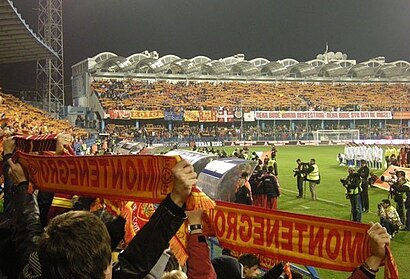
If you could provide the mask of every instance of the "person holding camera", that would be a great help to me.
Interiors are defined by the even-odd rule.
[[[377,205],[378,207],[378,211],[377,213],[380,218],[380,224],[384,227],[385,227],[391,238],[394,237],[394,236],[399,229],[402,224],[398,213],[394,207],[391,204],[389,199],[383,199],[382,202]]]
[[[406,188],[402,186],[405,185],[407,181],[405,177],[405,173],[406,172],[398,170],[400,171],[393,170],[395,171],[390,173],[391,177],[386,177],[382,176],[381,179],[382,181],[387,182],[390,186],[390,196],[396,203],[396,208],[402,222],[405,223],[404,206],[404,195],[406,192]]]
[[[303,182],[305,178],[304,166],[304,162],[303,164],[300,158],[296,160],[297,166],[293,171],[294,173],[294,177],[298,178],[297,179],[297,182],[298,196],[295,197],[298,198],[302,198],[303,196]]]
[[[368,212],[369,210],[369,204],[368,185],[368,181],[369,175],[370,173],[369,168],[367,165],[367,161],[365,160],[361,160],[361,166],[359,170],[357,171],[360,176],[362,180],[362,182],[361,186],[362,190],[360,194],[362,203],[363,211],[364,212]]]
[[[317,200],[316,185],[320,183],[320,177],[319,168],[316,163],[314,158],[310,160],[310,165],[307,171],[307,175],[306,180],[309,181],[309,186],[311,194],[311,199],[313,200]]]
[[[361,196],[360,198],[362,180],[359,174],[355,173],[353,168],[348,168],[348,176],[345,178],[340,179],[340,180],[342,184],[346,189],[346,198],[350,199],[351,209],[351,219],[352,221],[361,222],[362,216],[362,211]]]
[[[398,210],[397,210],[401,220],[405,225],[404,231],[405,230],[410,231],[410,182],[405,178],[405,174],[402,170],[396,173],[398,173],[398,178],[397,182],[391,185]],[[406,216],[404,216],[404,205],[406,209]],[[404,200],[404,194],[406,194],[406,199],[404,203]]]

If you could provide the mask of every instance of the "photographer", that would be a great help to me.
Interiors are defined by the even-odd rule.
[[[386,177],[382,176],[380,180],[387,182],[390,186],[390,196],[396,203],[396,208],[401,220],[405,223],[404,206],[404,194],[406,191],[406,189],[402,187],[407,181],[405,177],[405,175],[404,171],[396,171],[395,169],[395,172],[390,173],[391,177]]]
[[[319,168],[316,163],[314,158],[310,160],[310,165],[307,171],[307,175],[306,180],[309,181],[309,186],[312,200],[317,200],[316,185],[320,183],[320,177]]]
[[[359,170],[358,169],[358,174],[359,174],[362,180],[362,184],[361,186],[362,190],[361,195],[360,193],[363,208],[363,212],[368,212],[369,210],[369,204],[368,185],[368,180],[370,171],[369,170],[366,160],[361,160],[361,166]]]
[[[295,176],[297,178],[297,182],[298,196],[295,197],[297,198],[302,198],[303,196],[303,182],[305,178],[306,174],[305,172],[305,168],[304,167],[308,164],[306,163],[302,163],[300,159],[296,159],[297,167],[293,170],[294,174],[294,178]]]
[[[394,195],[398,210],[397,210],[401,220],[406,225],[404,230],[410,231],[410,182],[404,177],[405,173],[401,170],[399,175],[400,177],[397,182],[391,185]],[[405,205],[406,211],[406,216],[404,216],[404,210],[403,206]],[[406,199],[405,203],[403,202],[404,198],[404,192],[406,195]],[[398,207],[401,206],[400,208]],[[399,214],[401,213],[402,215]]]
[[[377,205],[378,207],[378,211],[377,213],[379,217],[380,215],[380,224],[384,227],[385,227],[387,231],[391,237],[392,238],[399,229],[399,228],[402,224],[399,216],[396,210],[391,204],[389,199],[383,199],[382,202]]]
[[[362,216],[362,209],[361,198],[360,196],[362,180],[359,174],[354,172],[354,168],[348,168],[348,176],[344,179],[340,179],[340,180],[342,184],[346,189],[346,198],[350,199],[351,209],[351,219],[352,221],[361,222]]]

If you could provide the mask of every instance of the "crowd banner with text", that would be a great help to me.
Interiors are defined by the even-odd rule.
[[[189,122],[198,122],[199,120],[199,111],[197,110],[185,110],[184,113],[184,121]]]
[[[392,119],[392,111],[335,111],[331,112],[321,111],[255,111],[255,118],[258,120],[302,120],[311,119],[326,120],[349,119]]]
[[[217,111],[215,110],[199,110],[199,122],[217,122],[218,120],[217,115]]]
[[[294,263],[341,271],[351,271],[363,262],[370,255],[369,240],[367,236],[369,225],[347,221],[264,209],[260,207],[252,207],[222,202],[217,201],[216,208],[210,212],[210,218],[216,236],[223,247],[244,253],[252,253],[261,255],[273,262],[280,260],[289,261]]]
[[[88,196],[98,193],[99,197],[127,200],[137,200],[143,202],[158,202],[165,198],[167,194],[171,192],[173,184],[173,175],[171,169],[175,166],[177,161],[175,157],[167,156],[139,155],[127,155],[113,156],[109,155],[95,156],[40,156],[17,152],[15,155],[18,160],[29,172],[31,182],[40,189],[46,191],[51,192],[68,193]]]
[[[410,119],[410,112],[406,111],[408,112],[404,112],[396,111],[398,112],[393,112],[393,119]]]
[[[183,121],[184,119],[184,114],[182,110],[180,111],[170,110],[168,111],[164,111],[164,120],[167,121]]]
[[[131,114],[129,110],[111,110],[110,109],[109,114],[110,119],[131,119]]]
[[[262,256],[267,260],[262,263],[265,267],[271,258],[273,263],[277,259],[323,268],[344,271],[351,271],[363,262],[370,254],[370,245],[367,233],[369,225],[353,222],[322,217],[311,216],[217,201],[215,208],[209,211],[206,219],[214,233],[223,247],[244,253],[254,253]],[[171,170],[177,161],[176,157],[140,155],[98,156],[45,156],[33,155],[17,152],[12,159],[18,160],[29,173],[31,182],[39,189],[51,192],[66,193],[74,193],[80,195],[135,201],[158,203],[170,192],[173,184],[173,175]],[[387,249],[386,270],[391,273],[384,278],[398,278],[398,271],[389,249]]]
[[[148,119],[162,119],[164,118],[164,114],[162,110],[149,110],[145,111],[137,110],[131,110],[131,119],[141,120]]]
[[[110,110],[109,113],[111,119],[132,119],[136,120],[153,119],[163,119],[164,117],[164,112],[161,110],[114,110]]]

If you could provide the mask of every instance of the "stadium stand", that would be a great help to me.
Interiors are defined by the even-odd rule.
[[[56,134],[62,132],[70,133],[78,137],[82,137],[87,136],[87,132],[82,129],[74,127],[66,120],[57,120],[49,116],[47,116],[45,112],[21,101],[17,97],[0,92],[0,139],[1,137],[13,134],[36,135]]]
[[[410,98],[410,93],[408,87],[402,84],[339,84],[315,83],[251,83],[229,82],[214,84],[207,82],[172,83],[161,81],[151,83],[143,81],[127,79],[126,80],[108,79],[103,80],[96,80],[91,83],[93,93],[97,94],[105,111],[113,109],[161,110],[178,107],[189,109],[228,107],[241,107],[248,110],[317,110],[330,111],[341,110],[345,111],[362,110],[373,110],[410,111],[410,103],[402,101]]]

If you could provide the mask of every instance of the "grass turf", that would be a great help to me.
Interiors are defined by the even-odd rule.
[[[347,176],[347,167],[340,167],[336,159],[337,154],[343,152],[343,146],[278,146],[277,158],[279,177],[282,193],[278,201],[278,209],[291,212],[349,220],[350,216],[350,205],[349,200],[345,198],[345,192],[339,180],[341,178]],[[304,162],[309,162],[310,158],[315,158],[316,162],[320,169],[321,179],[321,183],[317,187],[318,201],[310,201],[310,193],[307,186],[306,199],[296,199],[297,191],[296,180],[293,176],[293,170],[296,166],[295,160],[299,158]],[[391,242],[392,251],[399,269],[400,278],[410,278],[410,266],[407,258],[410,246],[410,232],[399,232]],[[370,212],[363,214],[363,223],[378,222],[377,209],[377,204],[383,199],[387,198],[389,192],[376,188],[369,188]],[[318,269],[320,278],[347,278],[349,273]],[[268,151],[271,147],[251,147],[250,151]],[[226,147],[225,150],[231,155],[234,147]],[[378,274],[377,278],[383,278],[383,269],[381,269]],[[375,173],[380,174],[381,170]]]

